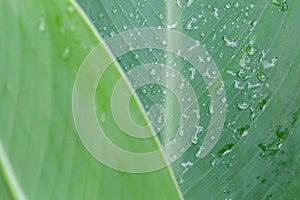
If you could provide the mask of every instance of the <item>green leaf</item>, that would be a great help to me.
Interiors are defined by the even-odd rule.
[[[79,13],[72,3],[65,1],[1,1],[0,34],[1,38],[0,91],[1,96],[0,129],[0,199],[121,199],[125,198],[136,199],[178,199],[179,194],[171,172],[166,168],[155,173],[137,174],[123,173],[110,168],[102,164],[91,156],[81,142],[75,128],[72,111],[72,96],[73,86],[76,74],[83,60],[99,41],[89,25]],[[132,115],[136,117],[141,113],[134,100],[130,103],[134,111]],[[113,64],[109,76],[119,77],[120,73]],[[156,149],[157,143],[153,140],[148,144]],[[128,148],[132,143],[122,141]],[[111,80],[106,80],[105,84],[109,85]],[[104,93],[110,89],[103,88]],[[107,121],[108,127],[111,122]]]
[[[200,199],[296,199],[300,194],[300,154],[299,139],[300,94],[298,88],[300,84],[299,24],[300,4],[297,0],[277,1],[268,0],[234,1],[196,1],[190,0],[112,1],[77,1],[83,11],[76,7],[78,3],[63,1],[1,1],[0,35],[1,39],[0,74],[0,199]],[[193,64],[180,57],[162,50],[148,49],[136,50],[116,58],[118,62],[111,64],[96,87],[95,102],[97,116],[107,135],[115,144],[129,151],[144,152],[158,149],[158,145],[167,145],[181,128],[178,122],[182,116],[179,109],[179,102],[167,87],[157,84],[149,84],[135,90],[139,99],[131,98],[129,104],[130,115],[137,124],[157,127],[162,119],[145,119],[145,112],[152,112],[151,107],[156,104],[162,104],[169,121],[155,137],[146,141],[126,136],[113,119],[111,105],[112,93],[119,78],[139,65],[148,64],[168,64],[179,72],[190,84],[197,97],[202,131],[197,138],[191,138],[190,148],[170,166],[150,173],[134,174],[117,171],[96,160],[87,150],[74,124],[72,109],[72,98],[73,86],[81,64],[97,44],[127,30],[148,27],[166,28],[178,31],[197,41],[208,54],[204,63],[214,63],[220,73],[226,89],[226,117],[220,138],[208,137],[212,117],[219,110],[211,105],[211,95],[207,85],[208,76],[215,75],[213,71],[208,71],[206,77],[196,71],[192,80]],[[217,143],[205,158],[197,156],[202,144],[207,138]],[[164,43],[168,46],[185,45],[179,40],[173,41],[171,36]],[[103,47],[100,59],[110,59],[108,48]],[[124,94],[130,94],[131,84],[125,85]],[[185,135],[194,134],[192,125]],[[109,46],[116,56],[116,46]],[[175,86],[181,87],[181,83],[173,82]],[[128,76],[134,89],[134,81]],[[124,99],[116,99],[122,105]],[[155,75],[154,70],[148,73]]]
[[[77,0],[103,39],[108,39],[122,32],[138,28],[152,27],[173,29],[179,31],[196,40],[205,48],[220,71],[226,88],[227,104],[226,120],[222,134],[213,150],[204,159],[198,159],[196,155],[207,134],[211,114],[215,112],[210,106],[210,97],[204,80],[196,73],[196,80],[189,80],[198,97],[198,101],[201,112],[200,123],[204,128],[197,145],[192,145],[178,161],[172,164],[172,168],[179,182],[182,194],[187,199],[269,199],[296,199],[299,195],[300,185],[298,181],[300,175],[299,150],[299,103],[299,73],[300,67],[299,41],[300,29],[298,24],[300,4],[295,0],[281,2],[268,0],[260,1],[225,1],[221,2],[199,1],[120,1],[111,2],[101,1],[85,1]],[[188,79],[191,75],[191,64],[173,55],[160,51],[142,50],[136,51],[117,58],[125,73],[142,64],[153,63],[171,64]],[[157,103],[162,103],[165,95],[160,95],[160,91],[168,90],[162,86],[151,84],[137,91],[145,110]],[[166,144],[169,140],[162,131],[158,136],[162,144]],[[176,112],[176,106],[171,105],[166,114]],[[173,131],[177,132],[178,124],[173,122]],[[166,98],[167,104],[173,104],[172,100]],[[175,45],[181,41],[170,41]],[[144,41],[151,40],[149,36]],[[111,46],[113,53],[115,47]]]

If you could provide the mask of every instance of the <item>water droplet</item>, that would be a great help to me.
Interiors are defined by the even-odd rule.
[[[201,146],[198,151],[195,155],[196,158],[200,158],[200,157],[202,153],[205,149],[205,148]]]
[[[223,40],[225,41],[226,45],[233,48],[237,47],[237,42],[231,41],[225,36],[223,36]]]
[[[278,59],[279,58],[275,57],[273,58],[272,58],[271,62],[267,61],[263,61],[262,64],[264,68],[270,68],[274,67]]]
[[[106,114],[105,113],[101,113],[100,118],[100,122],[104,123],[106,120]]]
[[[198,119],[200,119],[200,112],[197,108],[197,110],[193,110],[193,111]]]
[[[187,170],[188,172],[188,170],[192,165],[193,167],[193,163],[190,161],[188,161],[184,163],[181,163],[181,165],[184,169],[185,170],[181,173],[185,173]]]
[[[191,73],[190,79],[193,80],[194,80],[196,71],[196,69],[192,67],[188,69]]]
[[[211,168],[215,167],[216,164],[218,160],[216,157],[215,159],[213,159],[210,163]]]
[[[272,4],[278,6],[282,5],[281,4],[280,0],[272,0]]]
[[[212,114],[214,113],[214,108],[212,104],[209,106],[209,113]]]
[[[162,113],[156,118],[156,122],[160,124],[163,123],[163,118]]]
[[[40,19],[39,17],[39,23],[38,30],[42,32],[44,32],[46,28],[46,24],[44,20],[45,19],[41,17]]]
[[[103,18],[104,16],[104,14],[102,13],[98,15],[100,16],[98,17]]]
[[[219,150],[217,154],[219,158],[220,157],[224,156],[228,154],[232,151],[232,147],[233,148],[235,144],[234,143],[230,143],[226,145],[221,149]]]
[[[136,54],[132,57],[137,60],[138,58],[139,60],[139,56],[140,55]]]
[[[244,89],[244,87],[240,85],[242,83],[238,82],[240,81],[234,80],[234,87],[237,89]]]
[[[158,14],[158,15],[160,19],[164,19],[164,15],[161,13]]]
[[[167,45],[167,41],[165,40],[163,40],[162,43],[163,46],[166,46]]]
[[[235,2],[234,5],[235,8],[238,8],[240,4],[238,3],[240,2]]]
[[[74,12],[75,10],[76,9],[72,6],[68,6],[67,9],[67,10],[70,14]]]
[[[256,113],[255,113],[253,108],[250,108],[251,112],[250,113],[249,118],[252,122],[256,117]]]
[[[194,1],[195,0],[188,0],[187,5],[187,7],[190,7]]]
[[[288,10],[288,6],[286,1],[284,1],[282,5],[282,11],[287,11]]]
[[[65,59],[69,57],[70,53],[70,49],[68,46],[67,49],[66,47],[61,55],[62,58]]]
[[[220,83],[222,84],[217,88],[216,89],[216,93],[217,95],[221,95],[225,90],[225,88],[224,83]]]
[[[178,24],[177,20],[176,22],[172,24],[168,24],[167,27],[167,28],[172,29],[176,29],[178,25]]]
[[[266,81],[267,80],[267,76],[262,72],[259,72],[257,75],[257,79],[262,82]]]
[[[220,11],[216,8],[213,9],[214,13],[214,17],[218,20],[219,20],[219,16],[218,11]]]
[[[225,7],[226,9],[230,9],[231,8],[231,4],[226,4]]]
[[[242,69],[240,69],[237,74],[239,78],[240,77],[241,78],[245,78],[246,75],[244,70]]]
[[[189,21],[185,27],[185,29],[190,30],[200,29],[199,28],[198,26],[194,26],[194,25],[197,21],[197,18],[192,17],[190,21]]]
[[[237,104],[238,108],[242,110],[244,110],[248,108],[249,104],[243,101],[238,101]]]
[[[193,144],[197,144],[198,142],[198,137],[195,135],[196,136],[192,137],[191,141]]]
[[[253,84],[249,82],[247,84],[247,89],[251,89],[260,87],[261,85],[261,83],[257,83]]]
[[[246,56],[248,55],[244,54],[243,55],[241,59],[240,58],[239,64],[240,66],[245,67],[246,65]]]
[[[147,90],[144,88],[143,89],[142,87],[141,92],[145,94],[147,93]]]
[[[157,69],[154,68],[150,69],[149,73],[152,75],[155,75],[156,74],[156,70]]]
[[[249,44],[246,49],[246,52],[249,53],[247,54],[251,56],[254,55],[257,51],[257,49],[250,44]]]

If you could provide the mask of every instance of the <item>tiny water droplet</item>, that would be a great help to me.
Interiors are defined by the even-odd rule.
[[[70,14],[74,12],[74,10],[75,10],[73,6],[69,6],[68,5],[67,10]]]
[[[248,108],[249,104],[243,101],[238,101],[237,104],[238,108],[242,110],[244,110]]]
[[[235,80],[234,81],[234,87],[237,89],[241,89],[239,90],[245,89],[242,85],[241,87],[241,83],[239,81]]]
[[[140,55],[136,54],[132,57],[137,60],[138,58],[139,60],[139,56]]]
[[[233,41],[231,41],[225,36],[223,36],[223,40],[225,41],[227,47],[228,46],[233,48],[237,47],[237,42]]]
[[[177,20],[176,22],[172,24],[168,24],[167,27],[167,28],[172,29],[176,29],[178,25],[178,24]]]
[[[193,80],[194,80],[196,71],[196,69],[192,67],[188,69],[191,73],[190,79]]]
[[[231,8],[231,4],[226,4],[225,7],[227,9]]]
[[[213,9],[214,13],[214,17],[219,20],[219,16],[218,11],[220,11],[216,8]]]
[[[246,49],[247,54],[251,56],[255,54],[257,51],[257,49],[250,44],[249,44]]]
[[[149,73],[152,75],[155,75],[156,73],[156,72],[155,68],[151,68],[153,69],[150,69]]]
[[[235,2],[234,5],[235,8],[238,8],[240,4],[238,3],[240,2]]]
[[[210,163],[211,168],[215,167],[216,164],[218,160],[216,157],[215,159],[213,159]]]
[[[267,80],[267,76],[262,72],[259,72],[257,75],[257,79],[262,82],[266,81]]]
[[[278,6],[282,5],[281,4],[280,0],[272,0],[272,4]]]
[[[143,89],[142,87],[141,92],[145,94],[147,93],[147,90],[144,88]]]
[[[196,158],[200,158],[200,157],[202,153],[205,149],[205,148],[201,146],[198,151],[195,155]]]
[[[70,53],[70,49],[68,46],[67,49],[66,47],[61,55],[62,58],[65,59],[69,57]]]
[[[284,1],[282,5],[282,11],[287,11],[288,10],[288,6],[286,1]]]
[[[101,113],[100,118],[100,122],[104,123],[106,120],[106,114],[105,113]]]
[[[194,0],[188,0],[187,5],[187,7],[189,7],[193,4]]]
[[[277,57],[273,57],[271,61],[272,62],[266,61],[266,60],[262,62],[264,68],[270,68],[274,67],[278,59]]]
[[[46,28],[46,24],[44,20],[45,19],[41,17],[40,19],[39,17],[39,23],[38,30],[42,32],[44,32]]]
[[[198,26],[194,26],[195,22],[196,24],[197,18],[192,17],[190,21],[189,21],[185,27],[185,29],[190,30],[191,30],[195,29],[193,30],[198,29],[200,28]]]
[[[184,163],[181,163],[181,165],[184,169],[185,170],[181,173],[184,173],[189,170],[190,167],[194,165],[193,164],[191,161],[188,161]]]
[[[196,136],[192,137],[191,141],[193,144],[197,144],[198,142],[198,137],[195,135]]]
[[[163,40],[162,43],[163,46],[166,46],[167,45],[167,41],[165,40]]]
[[[214,108],[212,104],[209,106],[209,113],[212,114],[214,113]]]
[[[254,112],[251,112],[249,117],[252,122],[255,118],[256,116],[256,114]]]

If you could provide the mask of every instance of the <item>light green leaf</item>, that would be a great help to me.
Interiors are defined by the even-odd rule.
[[[1,12],[0,24],[1,28],[0,84],[1,104],[0,121],[0,199],[156,199],[178,199],[180,195],[172,174],[168,168],[153,173],[139,174],[122,173],[105,166],[91,156],[81,142],[75,128],[72,111],[72,96],[73,86],[76,74],[83,60],[99,41],[89,25],[79,13],[72,3],[65,1],[5,1],[1,2]],[[130,104],[133,109],[132,115],[136,117],[141,115],[136,103],[133,99]],[[111,65],[110,76],[117,78],[120,74],[115,65]],[[131,143],[120,140],[127,147],[131,147]],[[153,141],[149,145],[156,148],[157,144]],[[112,80],[104,80],[106,85],[110,84]],[[109,88],[102,88],[104,92],[109,92]],[[107,121],[108,127],[111,122]]]

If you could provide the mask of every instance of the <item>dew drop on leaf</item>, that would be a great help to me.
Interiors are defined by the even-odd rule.
[[[246,49],[247,54],[251,56],[255,54],[257,51],[257,49],[250,44],[249,44]]]
[[[231,3],[230,5],[229,3],[225,5],[226,10],[227,9],[231,8]]]
[[[38,30],[42,32],[44,32],[46,28],[46,24],[44,20],[45,19],[41,17],[40,19],[39,17],[39,23]]]
[[[197,135],[196,135],[192,137],[191,141],[193,144],[197,144],[198,143],[198,139]]]
[[[257,79],[262,82],[266,81],[267,80],[267,76],[262,72],[259,72],[257,75]]]
[[[132,57],[137,60],[138,58],[139,60],[139,56],[140,55],[136,54]]]
[[[240,2],[235,2],[234,5],[235,8],[238,8],[240,4],[238,3]]]
[[[286,1],[284,1],[282,5],[282,11],[287,11],[288,10],[288,6]]]
[[[223,40],[225,41],[226,45],[226,46],[234,48],[237,47],[237,42],[229,40],[226,36],[223,36]]]
[[[282,5],[281,4],[280,0],[272,0],[272,4],[278,6]]]
[[[70,53],[70,49],[68,46],[67,49],[66,47],[61,55],[62,58],[65,59],[69,57]]]
[[[237,104],[238,108],[242,110],[244,110],[248,108],[249,104],[243,101],[238,101]]]

